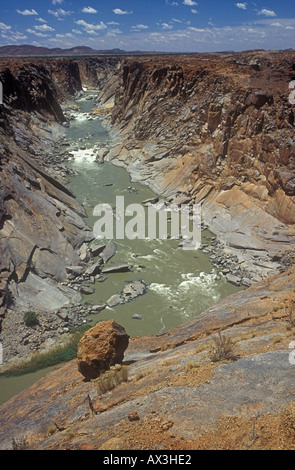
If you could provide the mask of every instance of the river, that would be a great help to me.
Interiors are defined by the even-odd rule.
[[[139,336],[153,334],[159,334],[190,320],[223,298],[235,292],[239,289],[226,281],[225,276],[220,278],[212,267],[208,255],[199,250],[185,250],[179,247],[179,240],[137,240],[124,239],[116,241],[118,252],[109,264],[128,264],[134,266],[130,273],[110,274],[104,284],[97,282],[95,294],[86,297],[85,301],[100,304],[104,303],[113,295],[121,292],[127,282],[143,280],[148,287],[147,293],[131,302],[106,309],[95,317],[93,321],[114,319],[124,327],[130,336]],[[108,134],[101,125],[99,119],[91,120],[90,110],[94,107],[94,101],[85,98],[78,101],[79,109],[69,130],[68,137],[74,157],[68,165],[79,174],[71,179],[69,186],[79,201],[85,206],[88,215],[87,224],[92,228],[98,217],[92,216],[95,205],[105,203],[115,208],[116,196],[124,196],[126,206],[132,203],[141,204],[145,199],[157,197],[154,193],[145,186],[131,181],[127,170],[107,162],[99,165],[95,160],[97,152],[96,148],[98,141],[107,146]],[[213,236],[209,231],[203,231],[202,236],[205,242]],[[133,319],[134,315],[140,316],[141,320]],[[77,150],[77,140],[81,149]]]
[[[181,249],[177,240],[133,240],[126,239],[116,241],[117,251],[115,256],[108,264],[128,264],[133,266],[130,272],[108,274],[105,282],[95,282],[95,294],[84,296],[84,302],[90,302],[96,305],[104,303],[113,295],[121,292],[128,282],[142,280],[147,286],[147,293],[125,304],[106,309],[92,317],[92,325],[99,321],[114,319],[125,328],[128,334],[133,337],[154,334],[160,334],[189,321],[220,300],[241,289],[227,282],[225,276],[219,276],[210,263],[209,256],[200,250],[193,251]],[[87,211],[87,224],[92,228],[97,219],[93,214],[94,207],[98,204],[106,203],[114,207],[117,196],[124,196],[126,206],[132,203],[141,203],[145,200],[156,196],[148,187],[131,181],[127,170],[107,162],[100,164],[95,160],[99,147],[107,146],[109,141],[108,133],[102,126],[98,117],[91,116],[90,111],[95,105],[94,100],[89,99],[91,92],[86,92],[84,97],[77,101],[80,110],[71,111],[74,118],[68,130],[67,139],[70,145],[67,149],[74,156],[66,164],[78,174],[70,179],[68,186]],[[0,404],[4,403],[10,398],[28,387],[51,369],[47,369],[18,377],[0,377]],[[209,241],[213,236],[208,230],[202,233],[203,242]]]

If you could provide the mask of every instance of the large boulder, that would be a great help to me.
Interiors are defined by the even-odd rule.
[[[94,327],[87,331],[78,344],[78,352],[77,356],[78,362],[78,371],[84,376],[86,380],[90,380],[94,379],[114,365],[122,362],[124,357],[124,353],[128,346],[129,342],[129,337],[124,328],[112,320],[100,322]]]

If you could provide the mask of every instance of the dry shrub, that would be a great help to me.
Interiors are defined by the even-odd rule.
[[[112,367],[110,371],[108,371],[99,378],[97,382],[98,391],[102,394],[103,394],[115,388],[116,386],[128,381],[128,370],[127,366],[120,366],[116,367]]]
[[[209,353],[210,354],[210,358],[212,362],[218,362],[222,360],[236,360],[237,356],[234,351],[235,349],[235,343],[227,336],[223,335],[222,336],[220,332],[217,337],[214,338],[214,344]]]

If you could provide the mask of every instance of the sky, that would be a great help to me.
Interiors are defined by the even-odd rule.
[[[70,48],[76,46],[88,46],[97,50],[118,48],[128,51],[138,50],[164,52],[208,52],[232,50],[237,51],[260,48],[271,50],[295,48],[295,0],[265,0],[235,2],[231,0],[137,0],[44,0],[12,0],[1,7],[0,22],[0,46],[16,44],[27,44],[52,48]]]

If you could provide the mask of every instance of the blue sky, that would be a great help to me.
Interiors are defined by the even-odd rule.
[[[17,44],[30,44],[39,46],[68,48],[79,45],[85,45],[97,49],[105,49],[120,48],[128,51],[135,50],[171,52],[207,52],[227,50],[239,51],[253,48],[278,49],[295,48],[295,0],[267,0],[252,2],[224,0],[127,0],[62,0],[12,0],[1,9],[0,24],[0,45]]]

